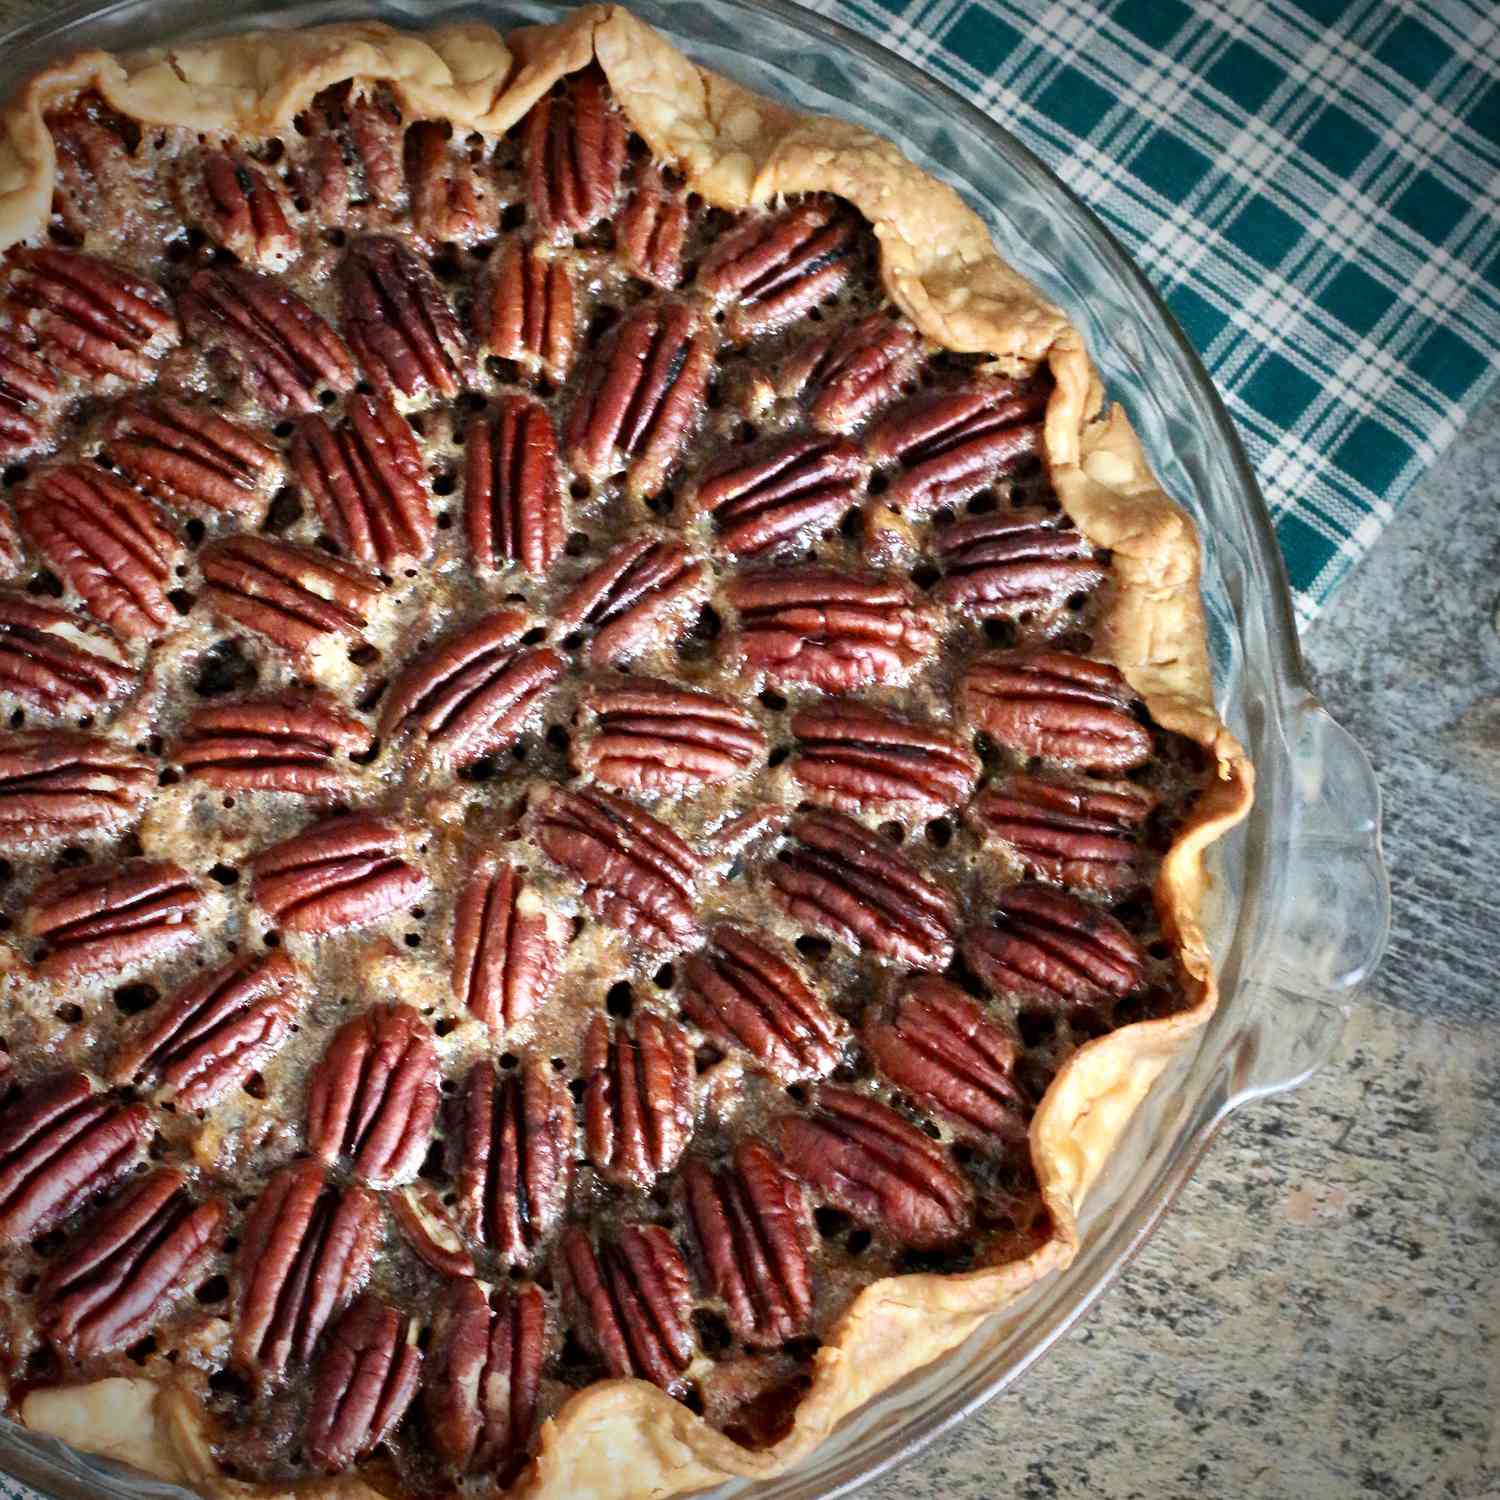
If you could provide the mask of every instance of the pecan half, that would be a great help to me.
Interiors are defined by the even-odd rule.
[[[765,876],[788,915],[830,937],[887,960],[925,969],[944,969],[953,956],[957,915],[952,895],[926,877],[890,844],[841,813],[817,810],[800,815],[788,828],[794,842],[764,868]]]
[[[62,1354],[69,1359],[84,1360],[128,1346],[151,1331],[186,1292],[222,1239],[227,1210],[219,1199],[195,1204],[186,1190],[186,1177],[178,1171],[161,1167],[127,1189],[87,1224],[68,1248],[50,1266],[38,1289],[41,1326]]]
[[[423,1384],[423,1403],[429,1437],[439,1457],[455,1473],[498,1472],[504,1478],[529,1448],[534,1434],[546,1340],[546,1304],[541,1289],[531,1284],[500,1295],[499,1307],[493,1310],[482,1286],[473,1280],[449,1282],[439,1306]]]
[[[562,1236],[561,1251],[580,1331],[594,1344],[611,1375],[622,1378],[634,1376],[649,1380],[675,1396],[686,1390],[682,1376],[693,1357],[691,1282],[687,1268],[669,1233],[658,1226],[627,1223],[596,1250],[585,1228],[572,1226]]]
[[[861,1039],[874,1065],[920,1107],[948,1116],[966,1130],[988,1136],[1025,1134],[1027,1104],[1013,1077],[1018,1050],[1014,1037],[971,998],[949,982],[928,974],[909,978],[887,1016],[871,1012],[861,1028]]]
[[[997,378],[967,390],[920,396],[887,414],[866,437],[868,452],[878,461],[900,461],[901,469],[893,475],[886,501],[909,517],[924,516],[943,506],[956,506],[1014,469],[1023,460],[1040,451],[1042,421],[1047,399],[1046,390]]]
[[[21,592],[0,591],[0,692],[10,693],[33,710],[51,716],[97,712],[133,692],[138,675],[126,666],[114,641],[67,610],[38,601]]]
[[[921,362],[923,346],[910,326],[894,322],[882,311],[851,324],[840,333],[808,341],[783,367],[778,384],[783,395],[799,396],[807,405],[811,425],[824,432],[850,432],[899,395],[911,382]]]
[[[811,1224],[800,1186],[787,1172],[776,1155],[763,1144],[746,1140],[739,1142],[732,1167],[716,1172],[696,1157],[685,1163],[682,1175],[689,1216],[712,1290],[724,1302],[731,1329],[752,1348],[774,1346],[808,1333],[812,1324],[813,1294],[810,1254]]]
[[[207,268],[196,273],[178,300],[185,328],[201,346],[216,355],[249,396],[272,415],[319,411],[321,393],[346,393],[354,387],[356,376],[348,348],[327,322],[279,281],[240,267]]]
[[[148,958],[160,958],[198,940],[193,924],[202,895],[183,868],[173,863],[132,859],[113,864],[87,866],[55,876],[37,888],[26,916],[26,930],[45,944],[45,956],[37,963],[37,972],[48,979],[67,980],[133,966]]]
[[[572,273],[565,259],[545,255],[533,241],[512,241],[496,259],[477,308],[482,334],[481,353],[516,362],[530,373],[545,372],[554,382],[565,382],[572,367],[578,339],[577,297]]]
[[[8,464],[37,452],[50,441],[58,418],[61,390],[55,377],[42,359],[24,348],[12,337],[0,334],[0,461]]]
[[[708,595],[709,581],[702,562],[690,561],[685,548],[676,543],[641,537],[620,544],[567,594],[553,616],[558,629],[566,633],[593,630],[588,659],[596,666],[611,665],[641,654],[654,645],[669,645],[686,633]]]
[[[373,236],[356,241],[348,250],[339,271],[343,325],[357,355],[370,377],[384,388],[410,397],[430,394],[450,399],[458,394],[471,375],[470,357],[464,333],[434,274],[400,241],[390,236]]]
[[[465,530],[472,562],[481,569],[498,569],[517,563],[534,577],[544,577],[564,546],[562,486],[552,417],[542,405],[519,395],[503,395],[492,418],[473,417],[465,433]]]
[[[714,298],[734,299],[723,326],[728,337],[738,341],[762,337],[786,327],[838,291],[853,276],[859,264],[860,236],[857,221],[829,199],[819,197],[806,200],[774,216],[756,215],[722,238],[705,259],[697,275],[697,286]]]
[[[454,638],[418,657],[394,683],[381,714],[382,736],[411,735],[420,739],[435,763],[456,769],[504,751],[515,744],[537,713],[546,694],[562,676],[564,661],[552,648],[517,649],[530,621],[520,610],[503,609],[486,616]]]
[[[740,1046],[783,1082],[826,1075],[840,1062],[850,1034],[847,1026],[816,994],[801,971],[760,937],[723,923],[712,931],[710,945],[687,960],[680,999],[684,1016],[716,1040]]]
[[[475,1064],[464,1084],[464,1118],[459,1175],[457,1213],[465,1232],[508,1264],[524,1266],[562,1220],[573,1170],[575,1112],[566,1083],[538,1058],[530,1056],[519,1069],[499,1077],[487,1061]]]
[[[263,1066],[282,1046],[305,997],[302,975],[285,953],[274,951],[258,958],[236,960],[192,981],[146,1013],[113,1061],[111,1079],[117,1086],[158,1087],[181,1113],[204,1110]]]
[[[332,635],[363,645],[371,610],[384,590],[379,577],[362,566],[326,555],[322,550],[241,533],[207,544],[197,555],[206,586],[207,602],[216,614],[246,627],[291,653],[304,654]]]
[[[621,790],[676,796],[745,777],[766,752],[767,740],[750,714],[712,695],[649,679],[631,678],[589,690],[580,709],[581,733],[573,738],[571,758],[574,769],[602,784]]]
[[[531,820],[536,842],[550,858],[584,884],[583,904],[595,916],[621,931],[644,949],[660,952],[685,945],[699,935],[695,906],[702,862],[692,848],[666,825],[617,796],[598,790],[576,793],[554,785],[544,790],[533,806]]]
[[[96,257],[50,247],[12,249],[5,258],[5,279],[0,299],[12,322],[33,343],[38,357],[48,366],[76,377],[95,390],[113,389],[121,383],[149,383],[164,352],[180,343],[181,333],[165,293],[157,285]]]
[[[624,119],[609,97],[603,75],[595,66],[567,76],[566,81],[536,102],[522,125],[529,205],[544,233],[554,237],[581,233],[605,218],[614,206],[624,165],[627,129]]]
[[[777,1133],[788,1167],[819,1194],[869,1228],[913,1248],[930,1248],[950,1243],[967,1233],[972,1221],[972,1194],[940,1145],[884,1103],[845,1090],[821,1086],[808,1114],[783,1116],[777,1123]]]
[[[353,210],[371,210],[380,215],[401,215],[409,205],[403,158],[405,130],[397,103],[385,88],[373,88],[359,98],[335,87],[321,92],[298,124],[309,131],[309,158],[294,167],[299,192],[309,203],[318,222],[332,226],[348,223]]]
[[[231,1346],[235,1362],[249,1374],[268,1382],[279,1382],[291,1362],[308,1363],[326,1325],[363,1287],[384,1232],[378,1197],[360,1186],[338,1187],[328,1184],[318,1163],[304,1159],[281,1169],[269,1181],[245,1219],[235,1262],[239,1286],[238,1315]]]
[[[116,834],[135,821],[158,778],[153,762],[105,739],[89,735],[49,732],[0,735],[0,852],[17,853],[52,847],[86,837]]]
[[[0,1124],[0,1245],[29,1241],[51,1228],[90,1198],[112,1186],[131,1170],[143,1148],[150,1122],[148,1109],[141,1103],[120,1108],[93,1094],[93,1086],[83,1073],[59,1075],[35,1084],[7,1103]]]
[[[105,427],[105,452],[118,469],[141,488],[170,505],[200,515],[230,514],[245,519],[255,519],[264,509],[283,471],[279,454],[244,427],[225,420],[214,411],[167,397],[155,401],[126,403],[112,413]]]
[[[113,238],[125,244],[159,247],[180,231],[181,225],[163,200],[157,177],[157,162],[151,152],[131,152],[129,123],[103,105],[102,100],[81,96],[60,112],[49,112],[45,121],[56,152],[56,173],[53,188],[53,213],[80,242],[91,233]]]
[[[210,240],[232,253],[239,262],[273,273],[283,273],[301,256],[301,245],[287,218],[292,206],[275,174],[264,170],[242,152],[206,147],[179,160],[175,177],[176,197],[186,222],[202,230]]]
[[[391,821],[358,812],[329,818],[260,852],[249,861],[255,900],[278,927],[312,935],[322,935],[378,921],[418,900],[431,885],[426,874],[401,857],[406,838],[401,828]]]
[[[432,1030],[412,1006],[396,1004],[376,1006],[338,1028],[309,1080],[307,1130],[309,1150],[327,1164],[348,1156],[353,1174],[373,1187],[389,1187],[414,1177],[426,1154],[439,1102],[438,1058]]]
[[[407,130],[404,144],[405,170],[410,187],[412,218],[418,233],[434,245],[471,246],[497,232],[501,203],[492,183],[478,167],[458,132],[445,121],[420,121]]]
[[[1043,757],[1080,770],[1119,774],[1144,764],[1153,751],[1150,732],[1132,715],[1133,695],[1116,667],[1079,656],[1049,651],[1008,651],[978,658],[969,665],[960,684],[960,697],[965,715],[1004,747],[1020,755]]]
[[[1119,921],[1100,908],[1061,891],[1033,884],[1009,888],[997,901],[994,923],[966,932],[962,947],[966,964],[989,989],[1049,1010],[1100,1007],[1131,994],[1145,981],[1145,959],[1135,940]]]
[[[971,796],[981,768],[978,757],[956,736],[938,728],[917,724],[854,701],[800,711],[791,718],[791,729],[797,740],[797,752],[789,764],[790,774],[807,797],[852,814],[890,810],[928,818],[951,810]]]
[[[682,278],[682,250],[688,219],[687,203],[683,194],[668,187],[658,166],[648,161],[638,172],[634,188],[619,221],[620,245],[627,265],[638,276],[664,289],[674,289]]]
[[[347,129],[356,163],[362,170],[364,180],[362,198],[398,214],[408,206],[407,191],[403,165],[404,125],[397,102],[384,90],[377,89],[350,101],[346,114]]]
[[[565,439],[572,465],[582,473],[598,480],[624,469],[626,494],[633,498],[652,496],[662,488],[703,408],[714,352],[714,333],[696,310],[678,301],[649,301],[635,306],[605,339],[592,363],[569,420]]]
[[[1101,785],[1088,782],[1065,785],[1016,772],[983,792],[966,812],[966,820],[979,836],[1004,844],[1028,874],[1080,890],[1120,897],[1139,888],[1147,878],[1149,860],[1140,843],[1141,826],[1156,802],[1151,793],[1127,783]]]
[[[418,1182],[387,1193],[386,1201],[414,1254],[431,1268],[444,1277],[467,1278],[475,1275],[476,1267],[440,1194],[426,1183]]]
[[[452,988],[455,998],[494,1033],[501,1034],[528,1016],[553,989],[568,939],[566,923],[511,865],[484,859],[471,873],[456,901],[453,942]]]
[[[696,1103],[692,1045],[682,1028],[649,1012],[642,1012],[631,1027],[620,1025],[612,1036],[605,1017],[595,1014],[584,1040],[583,1067],[587,1082],[583,1101],[586,1151],[589,1162],[603,1179],[618,1186],[645,1188],[678,1163],[694,1131]]]
[[[739,629],[727,642],[728,653],[748,670],[778,684],[803,684],[830,693],[846,693],[877,684],[899,685],[935,653],[939,639],[932,611],[919,603],[913,590],[905,581],[854,575],[811,564],[743,575],[730,583],[726,594],[740,617]]]
[[[311,131],[305,157],[292,167],[292,180],[299,195],[316,221],[331,228],[345,224],[349,218],[354,187],[351,170],[353,163],[346,160],[344,144],[333,130],[314,126],[327,124],[315,105],[301,120]]]
[[[361,1295],[332,1327],[315,1371],[305,1431],[305,1448],[308,1460],[327,1473],[339,1473],[366,1456],[395,1429],[418,1391],[423,1356],[415,1342],[416,1327],[372,1293]]]
[[[175,569],[186,557],[184,546],[168,525],[165,515],[152,501],[96,465],[77,463],[47,469],[20,489],[14,505],[23,531],[54,572],[77,592],[91,615],[126,639],[145,639],[159,636],[180,618],[168,595],[177,582]]]
[[[1091,544],[1078,531],[1059,528],[1060,517],[1036,507],[998,511],[955,522],[939,530],[933,542],[943,567],[943,576],[932,590],[934,598],[978,616],[1010,615],[1056,609],[1072,596],[1090,591],[1103,581],[1107,571]]]
[[[329,800],[348,790],[349,766],[341,759],[368,752],[373,738],[367,725],[325,697],[290,697],[200,706],[189,716],[182,739],[172,748],[171,757],[191,777],[216,787],[234,790],[269,790]]]
[[[346,421],[336,427],[317,415],[301,419],[288,451],[292,471],[311,498],[325,527],[343,550],[359,560],[391,571],[401,562],[425,560],[432,552],[436,531],[421,451],[409,425],[388,397],[360,397],[349,401]]]
[[[737,557],[759,557],[795,549],[835,529],[847,511],[860,503],[867,466],[857,446],[845,440],[803,435],[773,440],[746,454],[736,454],[711,466],[698,487],[697,506],[713,515],[717,529],[715,551]]]

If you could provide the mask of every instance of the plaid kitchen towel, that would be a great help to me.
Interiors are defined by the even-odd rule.
[[[1274,516],[1304,624],[1363,553],[1489,389],[1500,345],[1500,3],[1492,0],[926,0],[806,0],[812,8],[867,34],[956,88],[1023,139],[1107,222],[1164,296],[1208,365],[1240,430]]]

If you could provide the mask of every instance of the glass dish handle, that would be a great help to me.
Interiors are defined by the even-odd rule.
[[[1268,859],[1278,896],[1263,952],[1247,956],[1248,981],[1262,1024],[1243,1033],[1233,1069],[1233,1103],[1296,1086],[1333,1056],[1353,993],[1375,969],[1386,945],[1389,920],[1389,885],[1380,842],[1380,790],[1370,763],[1360,745],[1309,695],[1291,707],[1284,724],[1288,754],[1287,785],[1281,789],[1287,813],[1274,817]]]

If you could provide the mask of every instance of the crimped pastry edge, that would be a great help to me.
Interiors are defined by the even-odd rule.
[[[35,76],[0,116],[0,248],[45,233],[56,161],[43,115],[54,101],[91,87],[121,112],[145,122],[220,132],[270,133],[284,126],[324,86],[347,78],[390,85],[406,111],[492,133],[507,130],[560,77],[598,59],[624,112],[658,158],[673,161],[709,203],[735,210],[785,194],[826,190],[851,200],[875,229],[885,290],[927,338],[957,352],[987,352],[1011,368],[1049,362],[1057,383],[1045,417],[1044,449],[1058,497],[1081,532],[1115,557],[1098,642],[1161,724],[1201,744],[1218,769],[1163,861],[1153,895],[1165,930],[1178,949],[1190,1006],[1170,1017],[1132,1024],[1083,1046],[1064,1064],[1037,1109],[1030,1130],[1033,1161],[1055,1232],[1031,1257],[966,1274],[887,1277],[858,1293],[815,1358],[813,1381],[785,1438],[761,1452],[742,1448],[652,1385],[638,1380],[603,1381],[575,1395],[542,1429],[536,1457],[511,1492],[519,1500],[658,1497],[782,1471],[815,1448],[845,1414],[963,1340],[1042,1276],[1069,1264],[1077,1250],[1077,1211],[1131,1115],[1167,1062],[1213,1011],[1218,991],[1199,917],[1207,886],[1203,851],[1249,811],[1253,768],[1214,710],[1194,525],[1153,479],[1138,441],[1118,406],[1101,419],[1102,389],[1076,331],[998,254],[980,217],[887,141],[851,123],[798,114],[702,68],[621,6],[586,6],[558,24],[501,34],[474,23],[413,35],[372,22],[239,35],[123,57],[85,51]],[[353,1474],[286,1487],[229,1480],[213,1460],[207,1416],[188,1391],[142,1378],[115,1377],[86,1385],[33,1390],[21,1407],[27,1427],[214,1496],[322,1495],[374,1500],[379,1492]]]

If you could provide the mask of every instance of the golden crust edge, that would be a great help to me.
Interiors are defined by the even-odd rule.
[[[506,38],[478,23],[441,28],[420,37],[373,22],[244,34],[119,58],[97,51],[78,54],[36,75],[0,116],[0,248],[38,236],[46,226],[56,162],[43,116],[54,100],[90,86],[121,112],[146,122],[221,132],[273,130],[285,125],[322,87],[345,78],[387,82],[408,109],[490,132],[507,130],[558,77],[599,58],[628,116],[659,156],[678,161],[699,192],[716,205],[737,209],[787,193],[822,190],[848,197],[871,223],[882,247],[881,274],[888,293],[927,337],[946,347],[1024,361],[1039,360],[1067,326],[1064,317],[995,254],[985,224],[952,189],[921,172],[888,141],[847,122],[795,114],[693,64],[656,31],[617,6],[588,6],[554,26],[524,28]]]
[[[850,199],[875,228],[885,290],[926,336],[942,346],[1028,364],[1049,360],[1058,383],[1046,416],[1045,446],[1056,492],[1080,531],[1115,554],[1114,579],[1102,626],[1109,654],[1161,724],[1201,743],[1219,769],[1164,861],[1154,896],[1166,930],[1178,945],[1193,1005],[1177,1015],[1127,1026],[1078,1050],[1054,1079],[1030,1127],[1034,1162],[1055,1232],[1034,1254],[1014,1263],[957,1275],[892,1277],[863,1289],[835,1326],[787,1436],[763,1452],[744,1450],[649,1384],[632,1380],[605,1381],[575,1396],[543,1427],[537,1457],[513,1492],[530,1500],[589,1495],[665,1496],[739,1476],[771,1476],[812,1451],[846,1413],[964,1340],[990,1315],[1077,1253],[1077,1210],[1131,1115],[1169,1059],[1214,1010],[1217,986],[1199,918],[1206,887],[1203,851],[1247,812],[1253,794],[1250,762],[1213,710],[1193,525],[1157,485],[1121,410],[1097,421],[1101,388],[1075,331],[996,252],[982,219],[888,142],[850,123],[796,114],[690,62],[665,38],[618,6],[589,6],[556,25],[501,35],[477,24],[415,36],[373,22],[246,35],[120,58],[85,52],[35,77],[0,118],[0,247],[38,234],[46,221],[55,163],[42,115],[53,100],[92,86],[123,114],[202,130],[259,131],[281,127],[324,85],[346,78],[388,82],[406,107],[490,132],[509,128],[556,79],[599,58],[623,109],[657,155],[678,162],[696,190],[718,206],[740,208],[794,192],[828,191]],[[120,1378],[30,1393],[21,1411],[26,1425],[214,1495],[268,1496],[278,1488],[227,1480],[212,1459],[206,1414],[182,1388]],[[371,1500],[378,1492],[354,1475],[296,1485],[295,1492]]]

